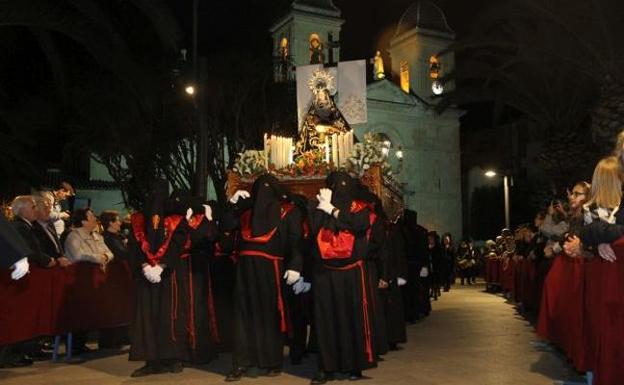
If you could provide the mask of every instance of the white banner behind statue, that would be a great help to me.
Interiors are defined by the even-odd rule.
[[[365,60],[355,60],[357,61],[338,62],[338,74],[337,79],[338,87],[338,99],[339,97],[338,107],[344,117],[350,125],[367,122],[367,108],[366,75],[366,64]]]

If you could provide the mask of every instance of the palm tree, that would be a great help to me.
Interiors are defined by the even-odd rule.
[[[181,35],[178,25],[163,0],[140,0],[118,1],[96,0],[0,0],[0,26],[6,39],[0,39],[0,43],[14,46],[23,43],[29,35],[41,51],[31,55],[43,57],[54,93],[49,93],[47,83],[27,92],[34,92],[55,106],[61,119],[55,127],[51,125],[44,130],[69,130],[72,135],[65,152],[77,149],[81,152],[91,152],[105,163],[126,194],[136,201],[142,192],[133,190],[128,184],[131,179],[135,185],[149,184],[158,172],[158,153],[152,153],[149,157],[136,146],[132,148],[124,144],[128,133],[142,133],[143,140],[156,137],[155,133],[164,128],[163,109],[167,92],[170,87],[169,68],[175,58]],[[13,108],[6,108],[0,111],[0,121],[6,122],[7,134],[13,142],[25,142],[24,134],[19,128],[19,120],[13,119]],[[15,100],[25,93],[17,87],[1,89],[10,82],[0,82],[0,94],[12,95]],[[101,109],[111,114],[103,117]],[[103,133],[110,134],[103,140]]]
[[[559,185],[567,183],[566,177],[573,178],[583,169],[593,166],[597,154],[610,151],[610,144],[624,124],[624,45],[615,43],[624,33],[624,8],[615,1],[605,0],[511,0],[497,3],[475,21],[472,33],[449,49],[464,59],[453,76],[458,83],[457,89],[441,102],[438,108],[443,109],[449,105],[478,101],[492,101],[499,106],[505,106],[519,112],[542,132],[545,152],[540,156],[542,169]]]

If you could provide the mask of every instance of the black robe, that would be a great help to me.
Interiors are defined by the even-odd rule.
[[[251,366],[269,369],[277,369],[282,367],[284,342],[288,319],[286,300],[283,291],[293,289],[286,286],[283,276],[286,270],[301,271],[303,262],[299,249],[302,230],[300,210],[293,206],[280,221],[268,243],[256,243],[246,242],[239,237],[239,254],[236,266],[236,282],[234,292],[234,348],[233,361],[234,367],[247,367]],[[282,258],[275,261],[261,256],[261,252]],[[228,216],[235,215],[234,211],[226,214]],[[283,307],[284,313],[280,312],[279,306]],[[230,218],[225,222],[233,222]],[[250,255],[255,252],[260,254]]]
[[[332,225],[339,230],[349,230],[356,236],[351,257],[337,260],[322,260],[318,242],[313,242],[312,254],[315,262],[313,291],[314,309],[314,327],[317,339],[319,354],[319,369],[324,371],[349,373],[359,371],[376,366],[376,359],[370,329],[375,326],[371,324],[369,311],[364,305],[364,296],[367,296],[366,283],[367,278],[364,263],[368,248],[367,233],[369,229],[369,209],[365,208],[355,214],[341,209],[336,219],[317,209],[315,204],[310,204],[309,212],[310,233],[315,241],[324,223],[333,222]]]
[[[430,277],[420,277],[420,272],[423,267],[429,268],[430,264],[430,258],[427,243],[427,229],[419,225],[405,223],[402,228],[405,241],[405,252],[407,264],[407,284],[402,287],[406,320],[412,322],[429,315],[431,308],[431,304],[429,296]],[[429,276],[431,275],[431,271],[429,271]]]
[[[143,275],[142,266],[147,260],[132,232],[129,238],[129,255],[136,282],[136,309],[131,331],[131,347],[129,359],[148,362],[181,361],[189,363],[205,363],[214,358],[216,351],[206,331],[199,326],[203,326],[202,316],[206,303],[200,303],[202,289],[196,287],[200,280],[193,273],[190,251],[185,249],[191,230],[186,220],[183,217],[173,234],[168,248],[160,263],[166,265],[159,283],[151,283]],[[196,231],[202,230],[209,226],[209,222],[205,220]],[[190,290],[192,280],[194,291]],[[192,291],[196,297],[191,298]]]
[[[388,282],[388,288],[381,291],[384,306],[387,328],[387,336],[389,344],[394,345],[401,343],[405,343],[407,340],[404,307],[401,289],[398,285],[398,278],[406,279],[407,275],[407,269],[405,255],[405,241],[399,225],[391,224],[387,230],[387,239],[385,248],[386,254],[384,271],[386,275],[384,279]]]
[[[384,302],[382,301],[381,292],[386,289],[379,289],[379,280],[382,279],[386,280],[385,264],[385,260],[387,256],[386,247],[386,240],[385,227],[382,219],[377,219],[372,226],[366,262],[366,267],[368,279],[367,282],[368,286],[371,320],[372,320],[373,346],[374,350],[377,355],[383,355],[387,353],[389,348],[388,341]]]

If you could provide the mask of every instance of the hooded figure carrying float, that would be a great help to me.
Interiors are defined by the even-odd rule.
[[[288,317],[283,291],[285,286],[294,284],[300,277],[303,261],[299,248],[302,234],[301,213],[288,197],[288,193],[274,176],[267,174],[261,176],[254,182],[251,195],[245,191],[239,190],[231,197],[232,208],[224,219],[224,230],[239,229],[232,233],[236,238],[238,257],[236,268],[236,281],[234,295],[234,343],[233,368],[225,381],[239,381],[251,366],[266,370],[267,376],[275,376],[281,373],[283,357],[284,339],[288,329]]]

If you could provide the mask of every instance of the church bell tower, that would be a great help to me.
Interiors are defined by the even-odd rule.
[[[455,33],[449,26],[442,10],[431,1],[423,0],[414,3],[404,12],[397,26],[396,32],[390,43],[388,50],[392,61],[392,74],[399,80],[401,88],[407,93],[411,92],[430,103],[435,103],[435,97],[449,91],[455,86],[451,83],[444,84],[441,79],[453,70],[455,63],[455,58],[452,52],[439,57],[439,53],[449,47],[455,41]]]
[[[277,21],[270,29],[273,40],[273,54],[275,65],[275,75],[277,80],[294,80],[294,67],[311,64],[336,64],[340,59],[339,39],[341,27],[344,21],[341,17],[341,11],[333,4],[332,0],[294,0],[289,13]]]

